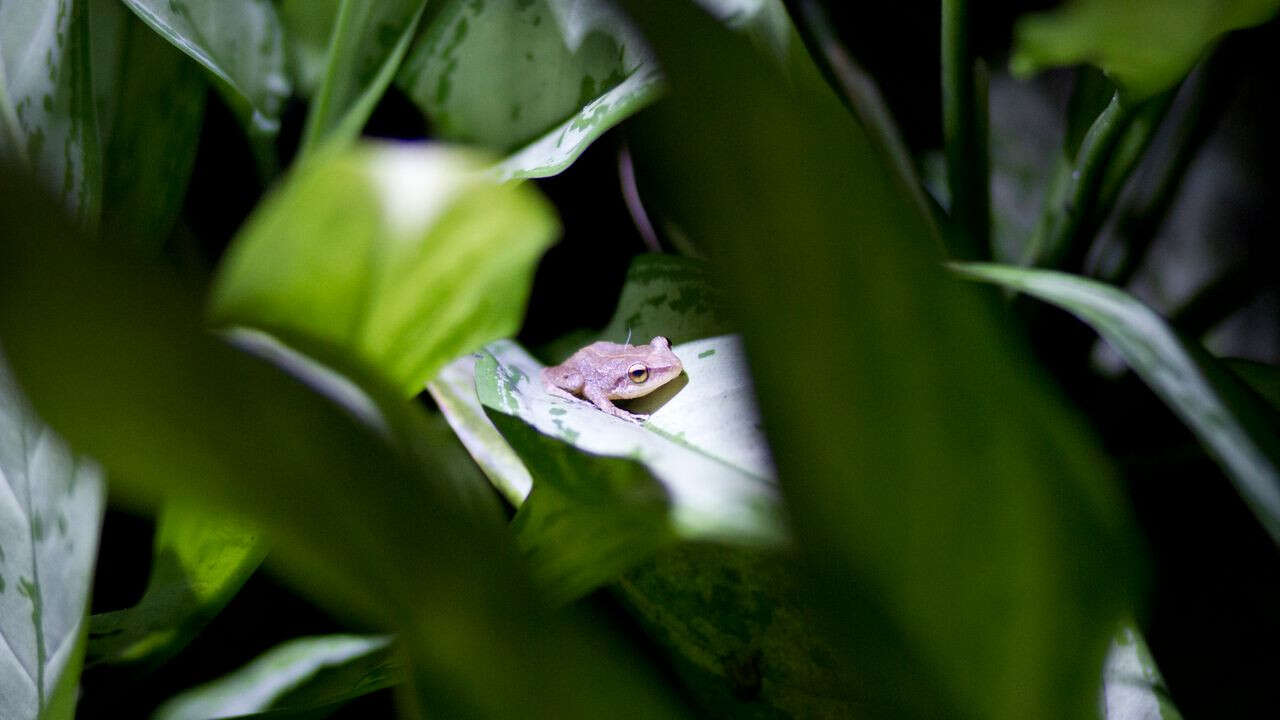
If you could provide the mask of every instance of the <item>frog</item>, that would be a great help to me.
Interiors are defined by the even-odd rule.
[[[614,405],[613,400],[630,399],[648,395],[680,375],[684,367],[665,336],[655,336],[648,344],[636,345],[598,341],[580,349],[561,364],[545,368],[541,373],[545,388],[549,394],[575,401],[582,397],[606,414],[643,424],[647,416],[626,411]]]

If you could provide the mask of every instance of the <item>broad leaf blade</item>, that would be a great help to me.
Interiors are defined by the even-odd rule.
[[[102,165],[98,123],[92,78],[88,18],[88,0],[5,0],[0,3],[0,157],[26,161],[39,179],[86,227],[94,227],[100,209],[102,188]]]
[[[281,110],[290,88],[285,72],[281,25],[274,5],[268,0],[123,0],[137,16],[173,45],[196,61],[212,74],[227,101],[237,112],[264,167],[273,161],[271,145],[279,129]]]
[[[1280,417],[1200,346],[1179,336],[1158,314],[1121,290],[1097,281],[1062,273],[983,264],[962,264],[953,266],[963,274],[1024,292],[1073,313],[1100,333],[1160,397],[1188,425],[1233,480],[1237,488],[1273,539],[1280,544]]]
[[[1175,86],[1223,33],[1259,24],[1274,16],[1280,3],[1275,0],[1073,0],[1055,11],[1027,16],[1018,22],[1011,65],[1015,73],[1028,74],[1052,67],[1090,63],[1104,70],[1135,102]]]
[[[157,665],[180,650],[227,604],[265,557],[266,549],[259,532],[224,515],[213,515],[193,507],[170,503],[161,510],[153,547],[152,567],[147,587],[139,603],[132,608],[91,616],[87,664],[118,663]]]
[[[337,18],[340,0],[280,0],[278,8],[285,35],[287,63],[295,92],[305,97],[311,97],[323,83],[327,65],[328,51],[334,23]]]
[[[83,634],[105,493],[101,473],[94,463],[72,454],[65,444],[35,417],[18,390],[4,362],[0,358],[0,639],[0,717],[70,720],[73,715],[79,670],[84,651]]]
[[[273,648],[241,668],[217,680],[185,692],[169,700],[156,711],[152,720],[210,720],[218,718],[266,716],[273,713],[287,713],[289,717],[304,717],[307,710],[320,715],[344,702],[398,683],[402,670],[394,660],[389,638],[382,636],[331,635],[295,639]]]
[[[866,714],[891,717],[1076,718],[1090,711],[1106,644],[1121,612],[1130,574],[1131,526],[1096,446],[1079,421],[1041,379],[1026,373],[1023,351],[1006,339],[980,299],[945,277],[927,217],[897,185],[865,131],[850,119],[812,68],[793,62],[785,79],[740,40],[678,2],[626,2],[658,52],[673,92],[632,128],[639,175],[655,191],[649,198],[709,249],[745,339],[795,533],[818,576],[812,591],[830,610],[839,630],[834,637],[867,680]],[[1098,578],[1122,578],[1113,585],[1098,585]]]
[[[530,187],[517,184],[496,185],[483,174],[484,164],[467,154],[439,146],[368,145],[307,163],[258,209],[236,240],[218,274],[210,307],[216,323],[244,325],[263,329],[304,350],[326,345],[343,348],[375,368],[407,395],[414,395],[445,362],[494,338],[513,333],[521,320],[535,262],[556,234],[557,224],[547,203]]]
[[[324,77],[309,111],[300,152],[304,157],[325,143],[343,144],[356,139],[394,75],[409,48],[427,0],[341,0],[329,44]]]

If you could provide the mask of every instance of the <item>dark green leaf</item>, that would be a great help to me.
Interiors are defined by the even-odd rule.
[[[1256,392],[1270,403],[1275,409],[1280,410],[1280,366],[1244,360],[1226,360],[1228,365],[1232,371],[1249,385]]]
[[[167,505],[161,511],[153,547],[152,569],[143,597],[134,608],[91,616],[87,664],[122,663],[156,665],[183,648],[230,600],[261,562],[267,552],[260,533],[233,519],[176,503]]]
[[[1203,348],[1179,336],[1158,314],[1118,288],[1082,277],[1061,273],[987,264],[960,264],[953,266],[963,274],[1023,292],[1072,312],[1102,335],[1197,436],[1233,480],[1237,488],[1274,540],[1280,544],[1280,417]]]
[[[84,651],[84,627],[104,500],[104,485],[97,465],[71,453],[65,444],[34,416],[0,357],[0,669],[0,717],[17,719],[69,720],[73,717],[79,671]]]
[[[197,66],[131,14],[125,13],[122,59],[117,95],[111,105],[116,108],[106,149],[102,231],[109,240],[147,254],[157,253],[170,235],[182,206],[189,176],[194,163],[204,111],[205,83]]]
[[[63,202],[86,227],[95,227],[101,203],[102,173],[98,122],[91,71],[87,0],[6,0],[0,3],[0,160],[8,158],[26,162],[46,188]]]
[[[1014,53],[1010,62],[1014,73],[1027,75],[1047,68],[1089,63],[1102,69],[1125,90],[1131,100],[1142,100],[1172,87],[1182,79],[1220,36],[1232,30],[1260,24],[1273,16],[1280,5],[1276,0],[1073,0],[1059,9],[1022,18],[1016,27]]]
[[[365,361],[406,394],[414,396],[446,361],[518,329],[537,259],[552,240],[558,227],[549,205],[528,185],[494,183],[483,171],[483,163],[469,155],[437,146],[369,145],[337,155],[327,155],[304,166],[257,210],[238,236],[218,274],[210,306],[215,323],[258,327],[311,352],[318,345],[334,345]]]
[[[311,97],[324,81],[328,53],[334,22],[337,17],[340,0],[279,0],[278,11],[284,28],[288,65],[295,92],[306,97]]]
[[[745,44],[677,2],[626,2],[655,46],[673,92],[633,127],[638,171],[656,191],[650,199],[709,249],[744,335],[795,533],[820,581],[812,590],[838,623],[835,639],[865,679],[865,715],[897,717],[1076,718],[1094,710],[1103,651],[1123,607],[1127,580],[1100,583],[1098,578],[1131,578],[1131,525],[1094,441],[1041,377],[1026,370],[1024,350],[1006,338],[976,292],[959,286],[943,273],[927,216],[896,183],[863,128],[853,123],[813,70],[793,63],[785,80]]]
[[[290,89],[285,72],[281,25],[274,6],[269,0],[123,0],[136,15],[163,37],[209,71],[229,104],[236,110],[265,169],[273,160],[272,142],[279,129],[281,109]]]
[[[475,511],[459,501],[449,461],[429,449],[451,440],[422,422],[418,408],[351,361],[344,369],[381,409],[382,427],[370,428],[302,383],[206,334],[197,303],[158,268],[143,267],[84,248],[51,205],[18,176],[0,172],[0,236],[14,240],[0,245],[0,334],[16,374],[45,418],[111,469],[123,497],[183,497],[242,514],[269,534],[276,568],[331,611],[398,632],[409,661],[406,713],[461,717],[502,716],[516,706],[534,715],[595,719],[622,707],[641,717],[679,717],[680,711],[645,668],[603,634],[574,615],[550,612],[532,590],[506,543],[500,515]],[[407,453],[393,438],[418,437],[423,449]]]
[[[426,0],[341,0],[328,48],[325,73],[308,114],[300,153],[304,156],[326,143],[344,144],[356,138],[384,92],[391,82],[414,37]]]
[[[156,711],[153,720],[211,720],[215,718],[242,718],[287,716],[291,718],[320,717],[344,702],[398,683],[403,670],[394,662],[389,638],[380,636],[354,636],[332,635],[296,639],[275,647],[241,668],[219,679],[183,693],[169,700]]]

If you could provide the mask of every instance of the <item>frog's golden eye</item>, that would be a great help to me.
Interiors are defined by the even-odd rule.
[[[642,363],[635,363],[630,366],[628,370],[628,375],[632,382],[639,384],[645,382],[648,377],[648,368]]]

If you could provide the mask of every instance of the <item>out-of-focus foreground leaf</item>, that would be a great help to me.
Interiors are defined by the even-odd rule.
[[[1131,627],[1125,627],[1118,634],[1108,654],[1103,673],[1103,720],[1181,720],[1182,716],[1170,699],[1162,676],[1143,638]]]
[[[64,443],[34,416],[0,357],[0,639],[0,717],[20,719],[70,720],[74,714],[79,674],[84,652],[84,628],[105,494],[101,473],[94,463],[72,454]]]
[[[41,182],[87,227],[95,225],[101,204],[102,168],[98,121],[93,94],[88,18],[88,0],[0,0],[0,158],[27,162]]]
[[[389,637],[334,635],[301,638],[281,644],[237,670],[219,679],[182,693],[163,704],[153,716],[153,720],[211,720],[215,718],[322,717],[346,701],[398,683],[401,669],[394,661]]]
[[[1280,416],[1202,347],[1179,336],[1158,314],[1121,290],[1094,280],[1062,273],[986,264],[960,264],[953,266],[963,274],[1026,293],[1067,310],[1094,328],[1126,361],[1196,435],[1232,479],[1238,490],[1272,538],[1280,544]]]
[[[119,79],[111,105],[115,110],[109,124],[104,122],[105,153],[102,231],[109,242],[134,248],[138,253],[155,254],[168,238],[180,212],[198,146],[198,136],[203,122],[206,84],[198,66],[130,13],[123,11]]]
[[[432,122],[434,129],[442,138],[470,143],[502,152],[520,149],[499,168],[504,177],[541,177],[561,172],[599,135],[654,99],[660,91],[661,78],[641,38],[610,3],[593,0],[578,3],[564,0],[494,0],[480,4],[463,0],[446,0],[418,39],[396,81]]]
[[[309,110],[300,153],[305,155],[327,142],[346,143],[356,138],[394,76],[414,36],[427,0],[341,0],[329,41],[325,73]],[[319,14],[326,8],[322,5],[307,11]]]
[[[1081,422],[1026,365],[976,294],[947,278],[926,219],[907,193],[900,192],[863,129],[851,120],[811,67],[793,63],[785,80],[742,41],[679,2],[626,2],[655,48],[671,83],[670,98],[639,119],[633,147],[649,197],[709,248],[743,332],[794,530],[818,579],[813,596],[831,610],[837,641],[857,668],[868,717],[1081,718],[1095,707],[1103,656],[1133,584],[1131,526],[1104,461]]]
[[[423,423],[415,406],[351,363],[347,371],[381,409],[387,430],[373,430],[284,373],[223,343],[203,330],[199,304],[161,271],[85,249],[52,206],[12,173],[0,173],[0,235],[9,241],[0,246],[0,337],[17,376],[44,417],[76,446],[90,453],[120,478],[116,489],[133,498],[185,497],[211,509],[232,508],[268,533],[276,568],[332,611],[397,631],[409,661],[407,711],[454,717],[494,717],[520,706],[532,715],[595,718],[622,707],[647,718],[680,714],[646,669],[609,638],[570,615],[549,612],[530,588],[506,543],[500,515],[474,511],[458,500],[447,463],[428,450],[409,454],[386,442],[410,430],[427,449],[451,440]]]
[[[1010,63],[1014,73],[1026,75],[1051,67],[1089,63],[1105,71],[1135,102],[1175,86],[1223,33],[1260,24],[1274,15],[1280,4],[1277,0],[1072,0],[1059,9],[1022,18],[1015,29],[1015,46]]]
[[[444,363],[493,339],[514,333],[521,321],[535,263],[558,231],[550,206],[529,185],[493,183],[483,172],[484,164],[469,154],[439,146],[369,145],[305,164],[257,210],[237,237],[219,271],[211,301],[211,316],[217,324],[255,326],[304,351],[335,345],[366,362],[407,395],[415,395]]]
[[[146,590],[138,604],[128,609],[91,616],[87,664],[116,663],[157,665],[179,651],[225,606],[258,566],[267,553],[260,533],[224,515],[215,515],[181,503],[170,503],[161,510],[153,543],[152,567]]]
[[[290,88],[285,71],[282,31],[275,6],[267,0],[123,0],[136,15],[163,37],[211,73],[228,104],[235,109],[246,129],[261,165],[266,169],[272,162],[272,143],[280,125],[280,113]]]

